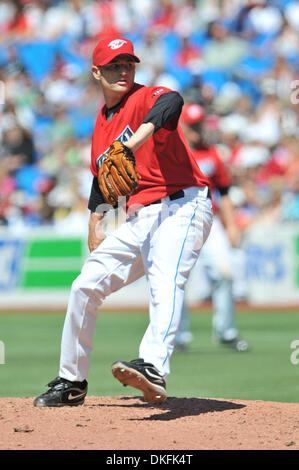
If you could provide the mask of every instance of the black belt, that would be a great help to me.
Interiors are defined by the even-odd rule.
[[[178,191],[168,196],[171,201],[174,200],[184,197],[185,194],[183,190],[178,190]],[[149,205],[162,203],[162,200],[160,199],[158,199],[147,205],[145,206],[149,206]],[[211,193],[209,188],[208,190],[207,197],[211,199]]]
[[[170,200],[175,200],[184,197],[184,191],[182,190],[180,190],[168,196]],[[161,201],[163,200],[159,199],[147,205],[158,204],[163,202]]]

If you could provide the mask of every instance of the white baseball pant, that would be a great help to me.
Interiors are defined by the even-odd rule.
[[[102,242],[89,256],[83,266],[81,273],[72,284],[62,336],[59,376],[72,381],[82,381],[89,375],[90,355],[93,348],[93,338],[99,306],[108,295],[133,282],[145,274],[148,283],[149,295],[149,324],[143,337],[139,349],[139,357],[153,364],[163,377],[170,373],[170,358],[174,348],[175,336],[179,326],[184,294],[184,288],[190,272],[198,257],[201,248],[209,234],[213,218],[212,206],[207,187],[191,187],[184,190],[184,197],[170,202],[169,197],[162,198],[162,203],[142,207],[136,214],[131,216]]]

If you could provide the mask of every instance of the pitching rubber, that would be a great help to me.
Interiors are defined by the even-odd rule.
[[[134,369],[128,367],[121,363],[116,363],[111,366],[112,373],[116,379],[117,379],[124,385],[133,387],[142,391],[145,400],[152,403],[157,403],[159,404],[164,403],[167,397],[165,390],[161,387],[152,383],[146,379],[143,375]]]

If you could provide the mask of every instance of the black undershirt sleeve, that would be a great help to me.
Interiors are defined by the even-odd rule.
[[[182,109],[184,103],[183,99],[180,94],[174,91],[171,91],[160,96],[155,103],[146,116],[143,122],[145,123],[150,122],[154,124],[155,128],[154,132],[157,132],[160,128],[165,128],[169,130],[173,130],[176,129],[177,125]]]
[[[92,183],[90,195],[88,203],[88,209],[92,212],[96,212],[96,208],[101,204],[105,204],[105,201],[99,187],[97,178],[95,177],[94,176]]]
[[[223,188],[218,188],[218,190],[221,196],[223,196],[228,195],[229,189],[229,187],[221,187]]]

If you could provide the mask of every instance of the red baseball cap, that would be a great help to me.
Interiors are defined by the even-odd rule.
[[[203,119],[205,115],[205,111],[203,107],[200,105],[196,103],[187,103],[183,108],[181,115],[181,119],[183,123],[188,124],[194,124],[199,122]]]
[[[115,38],[104,39],[99,42],[95,48],[92,57],[93,61],[93,65],[98,66],[102,66],[108,64],[112,60],[119,55],[124,54],[128,54],[132,56],[136,62],[140,63],[140,59],[134,54],[134,48],[133,44],[130,40],[123,38],[117,38],[113,37]]]

